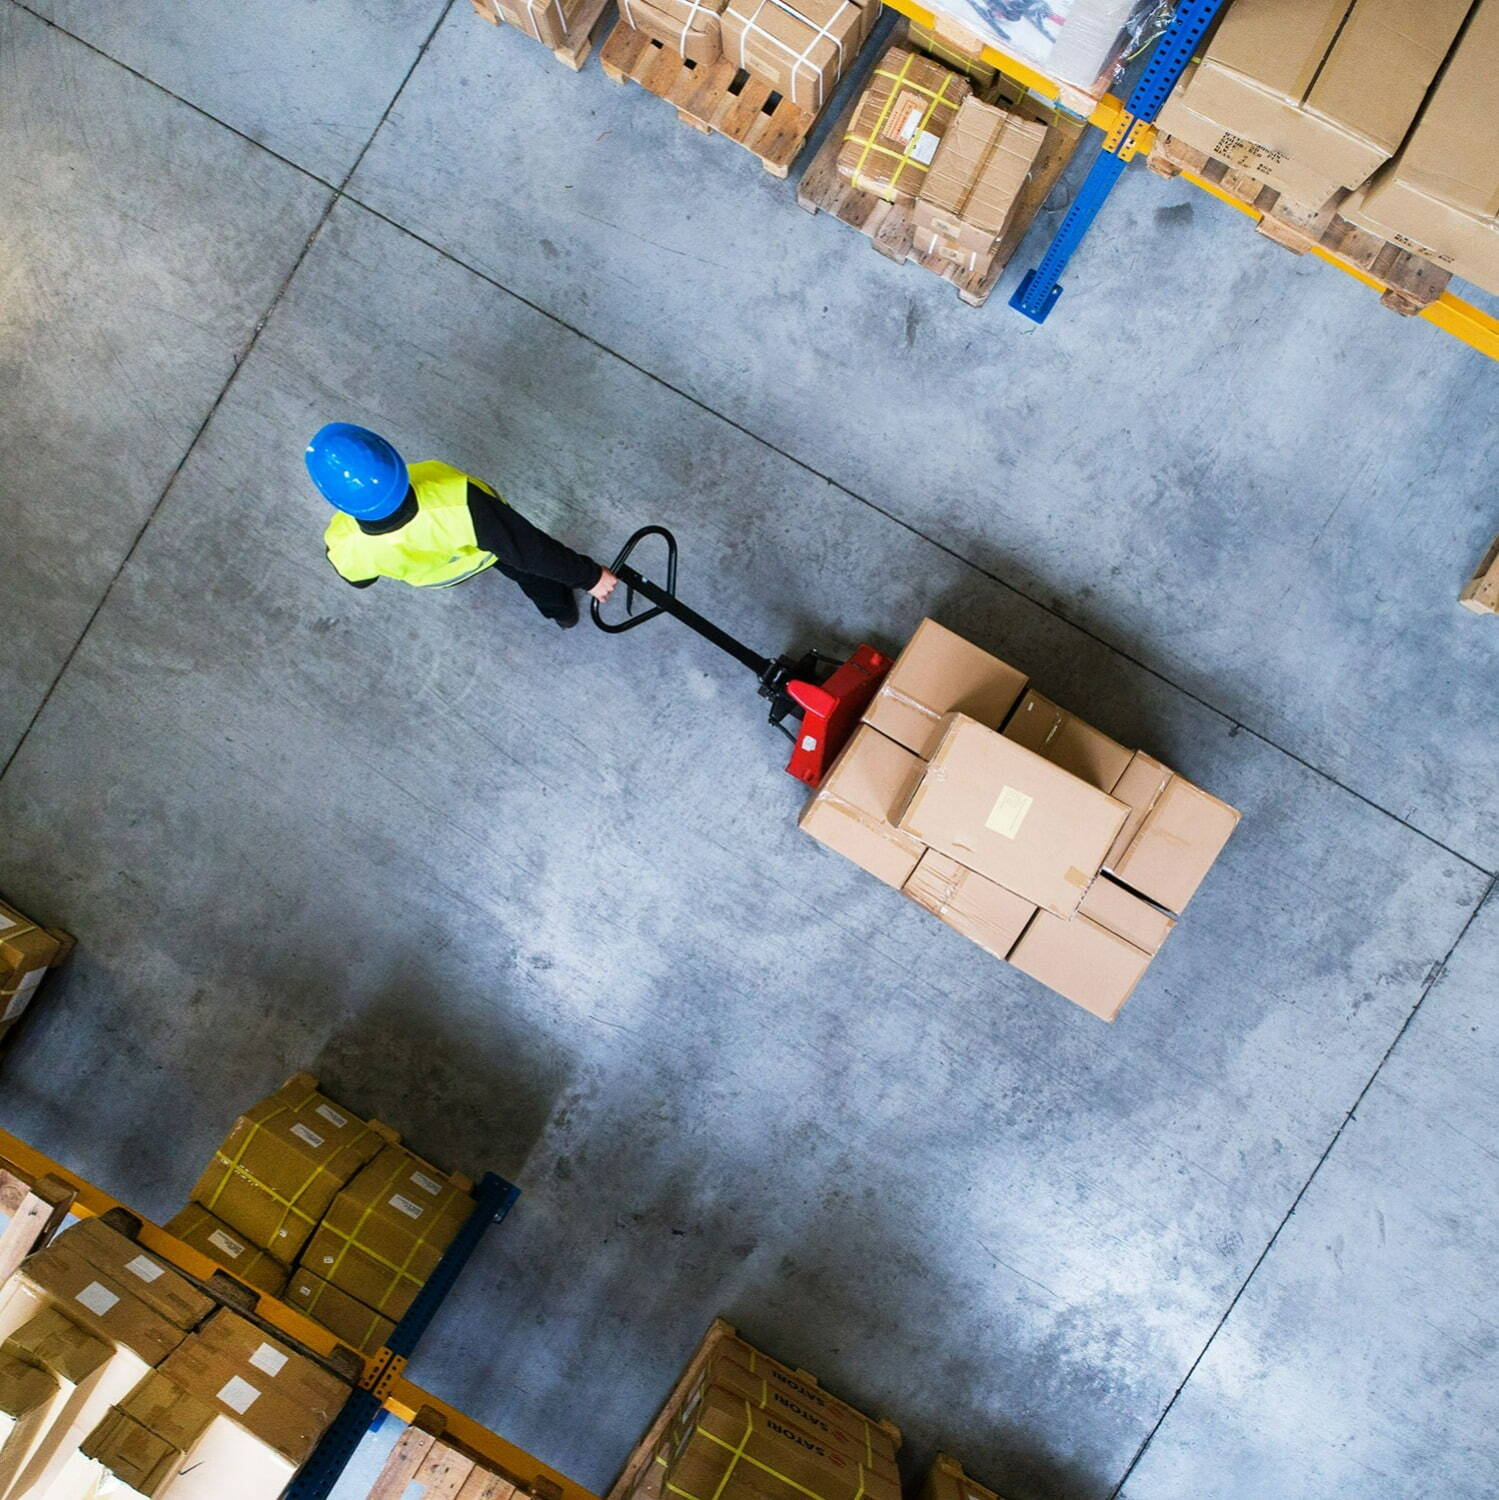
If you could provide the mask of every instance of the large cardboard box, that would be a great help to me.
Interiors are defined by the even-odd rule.
[[[1113,796],[1130,807],[1129,817],[1106,857],[1104,867],[1122,883],[1173,913],[1181,913],[1222,850],[1241,817],[1240,813],[1139,751],[1114,788]]]
[[[1405,147],[1365,190],[1347,201],[1339,211],[1355,224],[1430,259],[1491,292],[1499,292],[1499,116],[1499,0],[1479,0]]]
[[[956,117],[960,105],[972,92],[969,80],[923,54],[894,45],[881,57],[857,106],[837,158],[837,172],[857,189],[894,203],[915,204],[941,141]]]
[[[1119,884],[1106,874],[1101,874],[1090,887],[1079,907],[1079,914],[1108,929],[1135,947],[1154,956],[1177,924],[1170,914]]]
[[[268,1252],[250,1243],[248,1239],[236,1234],[199,1204],[190,1203],[163,1226],[168,1232],[216,1262],[226,1271],[244,1284],[273,1296],[279,1296],[286,1286],[291,1271]]]
[[[365,1123],[318,1092],[311,1077],[299,1074],[274,1095],[242,1114],[189,1196],[234,1230],[287,1265],[294,1261],[340,1189],[386,1144],[385,1139]]]
[[[63,1231],[52,1243],[52,1248],[70,1250],[123,1284],[138,1299],[180,1329],[191,1331],[214,1311],[216,1303],[176,1271],[101,1220],[96,1218],[85,1220]]]
[[[1128,814],[1126,806],[992,729],[956,713],[951,719],[921,781],[899,821],[900,829],[1046,910],[1065,918],[1075,911]]]
[[[921,840],[895,826],[924,769],[920,757],[867,724],[859,725],[799,818],[799,829],[899,891],[925,851]]]
[[[719,20],[723,52],[740,67],[768,82],[792,103],[810,112],[818,112],[831,96],[836,83],[849,68],[877,18],[880,7],[872,0],[862,4],[852,0],[728,0]]]
[[[1010,964],[1105,1021],[1113,1021],[1147,969],[1153,955],[1138,948],[1117,933],[1079,912],[1068,921],[1040,910],[1011,953]]]
[[[1341,188],[1357,188],[1399,148],[1471,4],[1469,0],[1234,0],[1198,67],[1181,82],[1158,116],[1159,128],[1255,177],[1303,204],[1320,204]]]
[[[727,0],[620,0],[620,12],[629,26],[656,39],[691,61],[701,64],[712,63],[722,57],[721,15]]]
[[[401,1147],[389,1146],[362,1170],[335,1199],[304,1253],[301,1265],[389,1319],[400,1320],[473,1209],[474,1199],[465,1188]]]
[[[295,1269],[286,1292],[286,1301],[350,1346],[366,1354],[373,1354],[387,1343],[396,1326],[394,1322],[368,1307],[346,1292],[303,1267]]]
[[[186,1391],[158,1371],[153,1371],[104,1417],[80,1444],[80,1453],[96,1461],[140,1496],[155,1497],[166,1487],[192,1449],[216,1418],[216,1409],[204,1399]]]
[[[487,0],[505,21],[540,41],[546,46],[555,48],[567,45],[571,29],[588,0]]]
[[[940,741],[947,715],[956,712],[998,729],[1026,689],[1026,675],[932,620],[924,619],[897,658],[862,717],[864,723],[926,760]]]
[[[953,123],[941,140],[912,212],[918,229],[940,238],[954,253],[977,258],[990,254],[1003,233],[1046,138],[1047,126],[971,97],[963,101]]]
[[[1021,897],[936,850],[928,849],[905,884],[904,893],[947,925],[1000,960],[1005,960],[1037,909],[1035,903]]]
[[[1003,729],[1005,736],[1024,746],[1102,791],[1111,793],[1132,761],[1132,752],[1078,717],[1061,708],[1034,690],[1029,690]]]

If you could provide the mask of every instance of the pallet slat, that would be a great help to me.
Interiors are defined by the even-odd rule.
[[[612,0],[587,0],[568,30],[566,42],[560,46],[546,48],[564,65],[574,71],[581,70],[592,50],[594,32]],[[512,24],[506,19],[495,0],[471,0],[471,4],[480,18],[492,25],[499,26]],[[531,35],[523,28],[515,27],[525,35]]]

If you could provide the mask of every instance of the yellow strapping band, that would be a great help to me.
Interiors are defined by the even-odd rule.
[[[698,1434],[730,1452],[732,1456],[724,1474],[709,1500],[719,1500],[735,1469],[741,1461],[769,1475],[780,1483],[812,1500],[826,1500],[826,1497],[781,1473],[769,1465],[747,1454],[745,1450],[753,1431],[753,1410],[745,1398],[746,1430],[736,1446],[710,1432],[699,1421],[694,1428]],[[668,1482],[665,1489],[687,1500],[704,1500],[679,1486]],[[859,1471],[859,1486],[851,1500],[862,1500],[865,1492],[865,1469],[862,1464],[857,1466]]]
[[[399,1280],[406,1280],[420,1286],[423,1280],[411,1272],[410,1265],[417,1252],[430,1243],[430,1231],[437,1221],[436,1209],[442,1202],[440,1195],[433,1205],[434,1212],[430,1221],[415,1234],[405,1259],[399,1266],[376,1253],[358,1238],[370,1216],[399,1179],[407,1164],[402,1160],[397,1166],[395,1173],[362,1212],[352,1231],[346,1232],[324,1223],[320,1227],[344,1241],[327,1275],[331,1279],[351,1247],[357,1245],[362,1254],[392,1273],[391,1282],[382,1296],[382,1301],[394,1291]]]
[[[945,97],[947,88],[957,75],[952,75],[944,79],[939,89],[935,91],[916,82],[907,80],[907,72],[917,56],[913,53],[907,57],[898,74],[877,67],[874,75],[892,79],[892,87],[873,128],[867,138],[848,136],[863,148],[854,169],[852,183],[855,188],[874,192],[881,196],[887,191],[895,192],[902,173],[909,167],[918,167],[923,173],[928,169],[913,161],[906,151],[898,151],[876,144],[876,139],[884,126],[902,85],[908,90],[927,95],[930,101],[913,131],[913,141],[923,133],[939,103],[954,103]],[[863,169],[871,151],[894,158],[898,163],[888,184],[875,184],[866,188],[862,182]]]

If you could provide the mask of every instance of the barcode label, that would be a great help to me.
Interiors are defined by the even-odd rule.
[[[400,1212],[415,1219],[421,1217],[424,1211],[424,1207],[398,1194],[390,1197],[389,1204]]]
[[[142,1281],[149,1284],[158,1279],[163,1273],[163,1268],[146,1256],[138,1256],[126,1264],[125,1269]]]
[[[245,1246],[221,1231],[215,1230],[210,1232],[208,1239],[210,1243],[230,1257],[236,1258],[244,1252]]]
[[[342,1129],[348,1124],[348,1118],[327,1104],[319,1104],[316,1108],[315,1112],[333,1124],[335,1128]]]
[[[420,1172],[413,1172],[410,1177],[411,1181],[431,1195],[436,1196],[441,1193],[441,1184]]]
[[[324,1143],[324,1138],[318,1135],[313,1131],[299,1122],[291,1125],[291,1133],[295,1135],[314,1148],[321,1148]]]

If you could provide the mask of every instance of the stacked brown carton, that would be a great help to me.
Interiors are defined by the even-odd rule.
[[[71,942],[63,934],[43,929],[4,902],[0,902],[0,1042],[17,1025],[49,970],[61,962],[71,947]]]
[[[724,54],[739,67],[768,82],[794,104],[814,114],[828,102],[839,79],[847,72],[880,15],[879,0],[728,0],[721,13],[721,42]]]
[[[811,1376],[778,1363],[739,1339],[725,1323],[715,1323],[610,1493],[609,1500],[656,1500],[668,1493],[680,1500],[900,1500],[896,1457],[900,1434],[890,1423],[874,1421],[825,1392]]]
[[[658,40],[694,63],[707,64],[717,61],[723,54],[721,17],[727,0],[620,0],[620,13],[629,26]]]
[[[568,46],[570,33],[589,4],[589,0],[475,0],[476,7],[487,20],[507,22],[551,48]]]
[[[920,52],[895,44],[880,59],[855,109],[837,157],[837,173],[860,191],[870,192],[889,202],[913,206],[922,190],[941,144],[973,90],[968,78]]]
[[[1277,191],[1290,203],[1313,210],[1345,191],[1360,188],[1399,149],[1470,8],[1470,0],[1234,0],[1198,64],[1186,73],[1158,115],[1159,129]]]
[[[1240,815],[1141,752],[1132,752],[1030,689],[1024,674],[927,619],[892,666],[858,728],[801,816],[803,830],[902,892],[958,932],[1107,1021],[1117,1015],[1230,835]]]
[[[952,124],[942,138],[914,203],[915,248],[973,271],[992,259],[1046,138],[1046,125],[971,97],[963,101]]]
[[[920,1492],[919,1500],[1004,1500],[1001,1496],[968,1477],[958,1461],[940,1452],[935,1458]]]

